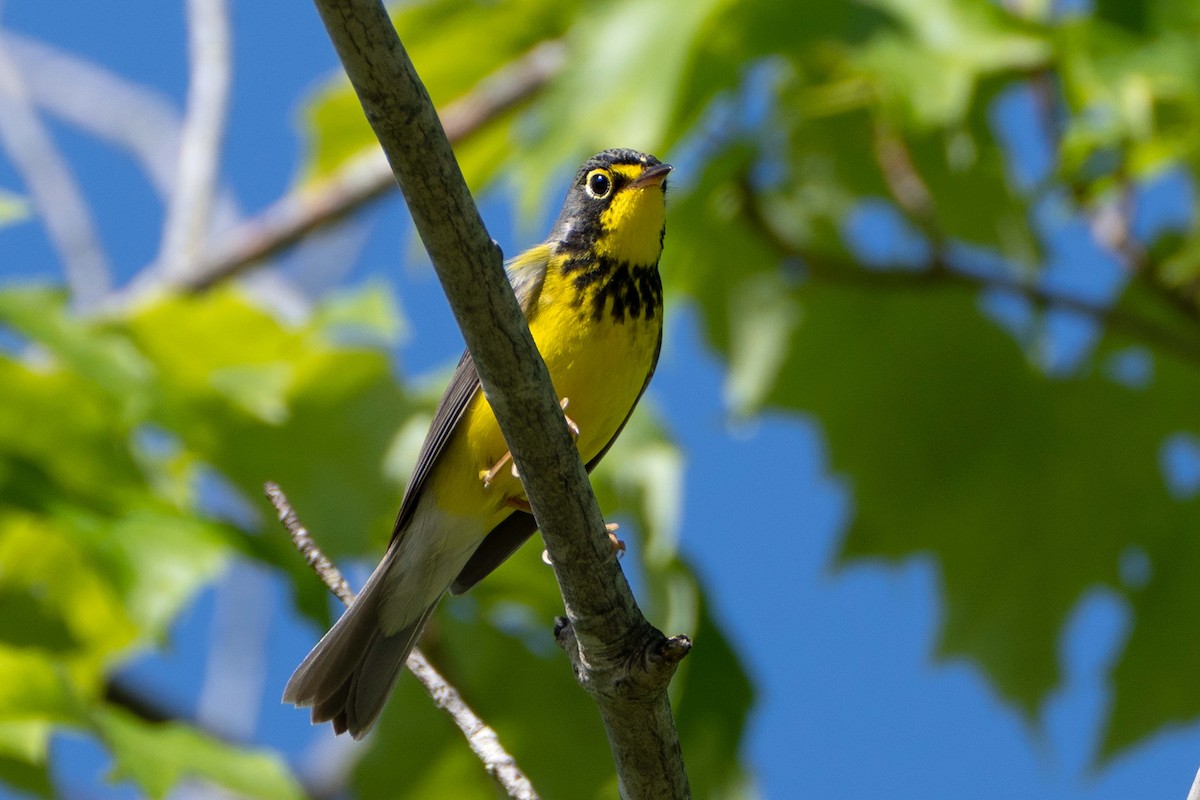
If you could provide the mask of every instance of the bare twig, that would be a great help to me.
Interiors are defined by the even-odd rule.
[[[352,603],[355,595],[337,567],[324,554],[312,539],[308,531],[301,523],[280,487],[273,482],[268,482],[264,488],[265,493],[278,513],[280,521],[288,532],[295,547],[329,590],[347,607]]]
[[[343,219],[366,204],[395,190],[397,183],[381,150],[373,149],[349,162],[328,178],[293,190],[256,217],[242,223],[228,232],[188,274],[179,276],[178,286],[193,291],[204,290],[261,262],[292,246],[309,234]],[[497,117],[528,99],[560,71],[565,60],[564,45],[555,39],[540,44],[484,80],[465,96],[447,105],[441,116],[447,137],[453,142],[460,141]]]
[[[93,307],[106,295],[111,286],[110,269],[99,240],[90,211],[68,167],[29,102],[21,75],[8,58],[6,52],[0,47],[0,142],[19,171],[62,262],[75,304],[80,308]]]
[[[1200,771],[1198,771],[1190,790],[1186,800],[1200,800]]]
[[[169,204],[159,260],[167,277],[186,275],[201,252],[210,227],[212,208],[216,192],[221,146],[224,132],[231,73],[229,20],[224,0],[187,0],[190,65],[190,73],[186,115],[179,150],[177,178]]]
[[[446,711],[464,735],[471,749],[482,762],[487,773],[503,787],[510,797],[519,800],[538,800],[538,795],[529,780],[520,769],[512,755],[505,750],[494,730],[485,724],[464,701],[459,693],[429,662],[419,650],[414,648],[405,664],[424,687],[438,707]],[[324,554],[301,523],[283,492],[277,484],[270,482],[265,485],[264,490],[297,549],[327,588],[347,607],[354,601],[355,596],[340,571]]]
[[[691,648],[685,637],[669,640],[645,620],[617,562],[596,500],[543,362],[503,272],[501,253],[487,233],[429,98],[380,0],[315,0],[323,22],[390,163],[470,351],[483,388],[523,480],[525,490],[550,555],[567,612],[558,640],[571,660],[577,679],[599,706],[614,759],[621,795],[628,800],[686,798],[690,791],[666,689],[680,658]]]

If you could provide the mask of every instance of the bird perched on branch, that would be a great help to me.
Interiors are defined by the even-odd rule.
[[[465,352],[438,406],[402,502],[389,547],[356,600],[296,669],[285,689],[283,701],[311,707],[313,723],[332,721],[335,731],[362,738],[376,722],[407,657],[442,595],[463,593],[496,568],[533,534],[536,526],[501,431],[483,393],[470,354]],[[575,175],[560,214],[546,241],[519,255],[507,265],[509,278],[559,397],[582,458],[590,471],[607,451],[627,421],[655,369],[661,341],[663,297],[658,265],[664,238],[666,178],[672,167],[651,156],[627,149],[611,149],[588,159]]]

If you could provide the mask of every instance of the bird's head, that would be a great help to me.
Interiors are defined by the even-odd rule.
[[[610,149],[593,156],[580,167],[570,188],[561,213],[551,234],[551,240],[572,253],[585,253],[633,265],[655,265],[661,254],[665,224],[665,196],[667,175],[673,168],[653,156],[627,149]]]

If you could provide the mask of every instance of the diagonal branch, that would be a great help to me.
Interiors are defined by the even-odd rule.
[[[396,182],[386,158],[379,150],[373,149],[349,162],[332,175],[314,184],[297,188],[278,200],[256,217],[240,224],[222,237],[186,275],[176,276],[178,285],[189,291],[203,291],[282,252],[313,232],[342,220],[368,203],[395,190]],[[563,43],[552,39],[537,46],[485,79],[465,96],[447,105],[440,117],[451,143],[462,140],[499,116],[528,99],[560,72],[565,60]]]
[[[495,731],[484,723],[465,702],[455,688],[433,667],[419,650],[414,648],[406,664],[433,699],[436,705],[447,712],[465,736],[471,749],[483,763],[485,769],[514,800],[539,800],[539,796],[512,756],[503,748]],[[318,547],[307,530],[301,523],[283,492],[276,483],[270,482],[263,488],[297,549],[328,589],[347,607],[353,602],[355,595],[338,569]]]
[[[429,97],[379,0],[315,0],[324,24],[390,163],[475,362],[482,385],[516,463],[551,558],[567,612],[557,636],[571,660],[580,683],[598,703],[615,762],[621,793],[627,800],[685,798],[691,795],[665,688],[691,643],[684,636],[669,640],[645,620],[615,559],[600,511],[543,363],[502,269],[501,254],[486,232]]]

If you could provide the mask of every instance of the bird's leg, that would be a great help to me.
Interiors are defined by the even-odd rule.
[[[480,471],[479,477],[486,489],[490,487],[505,465],[512,461],[511,451],[506,451],[489,469]],[[563,410],[566,423],[573,440],[577,441],[580,436],[580,427],[564,412],[569,404],[569,398],[564,397],[560,401],[560,406]],[[527,502],[523,507],[519,505],[514,505],[514,499],[505,501],[510,505],[525,511],[529,510]],[[511,473],[514,478],[520,478],[515,461],[511,466]]]
[[[489,469],[480,471],[479,476],[485,489],[489,488],[492,483],[505,465],[512,459],[511,452],[506,451],[494,465]],[[514,463],[513,467],[514,475],[516,469]]]
[[[626,550],[626,546],[624,542],[616,536],[616,532],[619,528],[619,523],[606,523],[605,527],[609,538],[612,549],[612,556],[619,558],[625,554]]]
[[[569,403],[569,398],[563,397],[560,401],[560,406],[564,413],[564,417],[569,431],[574,441],[578,441],[581,434],[579,426],[565,413]]]

